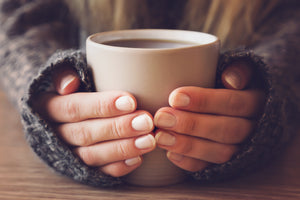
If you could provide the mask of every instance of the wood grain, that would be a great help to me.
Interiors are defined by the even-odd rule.
[[[83,199],[87,200],[96,199],[107,200],[126,199],[135,200],[139,199],[176,200],[190,199],[209,200],[214,200],[218,199],[227,200],[243,199],[268,200],[277,200],[300,199],[300,134],[295,139],[286,151],[281,154],[271,165],[257,172],[238,179],[223,183],[204,185],[199,185],[191,183],[184,183],[172,186],[152,188],[129,186],[125,186],[109,189],[94,188],[76,183],[69,179],[55,173],[41,162],[33,153],[26,143],[22,132],[22,128],[18,114],[14,108],[9,103],[3,93],[0,92],[0,198],[2,200],[32,200],[55,199],[76,200]]]

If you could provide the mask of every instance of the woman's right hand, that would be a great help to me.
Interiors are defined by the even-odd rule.
[[[155,148],[156,143],[152,132],[154,128],[152,116],[147,111],[136,111],[136,100],[131,94],[121,91],[116,91],[85,93],[76,92],[79,87],[80,81],[75,71],[69,68],[54,72],[53,80],[56,89],[56,93],[51,92],[45,93],[37,98],[36,110],[45,118],[51,121],[60,137],[68,144],[74,148],[74,152],[81,158],[83,162],[90,166],[99,167],[102,172],[115,177],[126,175],[138,167],[142,162],[142,155],[151,151]]]

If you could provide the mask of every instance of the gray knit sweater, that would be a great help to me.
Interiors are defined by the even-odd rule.
[[[49,123],[33,110],[34,96],[41,92],[48,90],[52,87],[51,76],[53,69],[66,65],[73,66],[81,78],[80,91],[94,91],[93,82],[86,61],[84,51],[76,50],[78,42],[78,27],[68,13],[68,8],[59,0],[0,0],[0,83],[10,99],[19,109],[27,141],[37,155],[49,166],[59,173],[85,184],[96,186],[110,186],[122,183],[122,178],[114,178],[104,174],[95,168],[85,165],[57,135]],[[217,75],[217,87],[221,87],[220,76],[224,68],[236,60],[246,60],[253,63],[256,76],[255,80],[266,91],[267,99],[264,108],[253,133],[241,146],[241,150],[229,161],[223,164],[215,164],[202,171],[188,174],[195,180],[202,182],[223,180],[247,173],[269,162],[271,158],[279,153],[295,132],[299,121],[300,99],[300,70],[299,66],[300,44],[299,38],[300,32],[300,14],[298,1],[290,1],[290,3],[285,3],[268,18],[261,29],[262,37],[251,47],[235,49],[222,53],[219,63]]]

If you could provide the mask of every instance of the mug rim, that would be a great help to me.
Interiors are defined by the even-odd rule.
[[[122,50],[123,49],[129,50],[150,51],[164,51],[188,49],[190,48],[199,47],[219,45],[220,42],[218,37],[214,35],[207,33],[194,31],[174,29],[129,29],[127,30],[122,30],[102,32],[96,33],[89,36],[86,40],[87,46],[90,45],[97,47],[116,49]],[[169,40],[187,42],[193,44],[191,45],[183,46],[179,47],[155,48],[129,47],[115,46],[102,43],[106,42],[110,42],[120,40],[131,40],[129,39],[156,40]]]

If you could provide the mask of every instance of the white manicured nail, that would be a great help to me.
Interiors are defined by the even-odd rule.
[[[133,166],[141,162],[142,160],[140,156],[137,157],[128,159],[124,161],[127,166]]]
[[[135,108],[135,101],[129,96],[121,96],[123,97],[119,97],[115,102],[115,105],[118,110],[123,111],[133,111]]]
[[[131,125],[132,123],[132,128],[138,131],[145,131],[149,130],[150,131],[152,130],[154,125],[153,126],[153,121],[151,117],[146,114],[145,114],[138,116],[133,119]]]
[[[135,146],[139,149],[147,149],[155,147],[156,144],[155,139],[151,134],[149,134],[144,136],[143,136],[136,139],[135,142]]]

